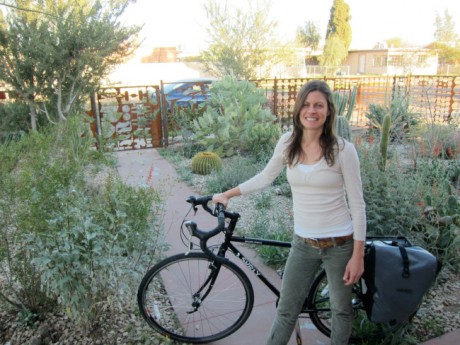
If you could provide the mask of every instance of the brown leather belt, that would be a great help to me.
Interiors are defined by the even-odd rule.
[[[297,235],[296,236],[302,240],[307,244],[315,248],[321,249],[330,248],[338,246],[342,246],[347,241],[353,238],[353,234],[350,234],[350,235],[338,237],[320,238],[304,238]]]

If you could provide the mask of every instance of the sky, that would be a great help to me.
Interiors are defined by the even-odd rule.
[[[433,41],[435,28],[434,24],[437,13],[444,17],[444,12],[447,8],[454,21],[456,31],[460,36],[460,0],[345,0],[350,7],[352,34],[352,41],[350,49],[370,49],[378,42],[397,37],[416,46],[422,46]],[[206,31],[208,21],[203,6],[205,0],[139,0],[129,6],[124,15],[123,19],[126,24],[133,24],[144,25],[141,35],[143,42],[137,56],[145,55],[151,52],[154,47],[176,46],[183,50],[194,51],[205,49],[208,43]],[[313,21],[320,29],[320,33],[324,37],[333,0],[271,0],[271,18],[278,22],[278,30],[281,37],[286,39],[293,38],[297,27],[308,21]],[[242,5],[248,0],[228,0],[233,4]]]

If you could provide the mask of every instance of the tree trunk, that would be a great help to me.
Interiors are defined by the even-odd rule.
[[[28,104],[29,104],[31,127],[32,131],[37,131],[37,124],[36,113],[36,109],[34,103],[29,102]]]

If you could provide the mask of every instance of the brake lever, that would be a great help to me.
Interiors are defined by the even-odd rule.
[[[188,255],[193,248],[193,244],[192,240],[193,236],[193,232],[191,227],[192,222],[190,221],[188,221],[184,223],[189,233],[189,239],[188,237],[189,242],[187,246],[188,249],[185,255]]]
[[[186,257],[188,255],[193,248],[192,236],[189,236],[189,242],[187,248],[188,246],[188,250],[185,253]]]

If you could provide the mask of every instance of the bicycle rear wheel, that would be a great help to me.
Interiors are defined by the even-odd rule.
[[[137,295],[139,308],[144,318],[151,327],[160,333],[177,341],[191,343],[206,343],[226,337],[234,332],[243,325],[252,311],[254,296],[252,285],[243,271],[232,262],[221,263],[213,262],[203,252],[175,255],[162,261],[149,270],[140,284]]]
[[[394,322],[378,324],[371,322],[368,318],[361,299],[361,288],[356,284],[353,288],[352,299],[352,304],[354,317],[352,333],[349,343],[360,343],[374,339],[384,340],[386,336],[396,332],[405,326],[408,323],[402,323]],[[326,273],[324,269],[316,278],[310,290],[307,300],[307,306],[311,320],[319,331],[329,337],[331,334],[331,310],[330,306],[328,285]]]

